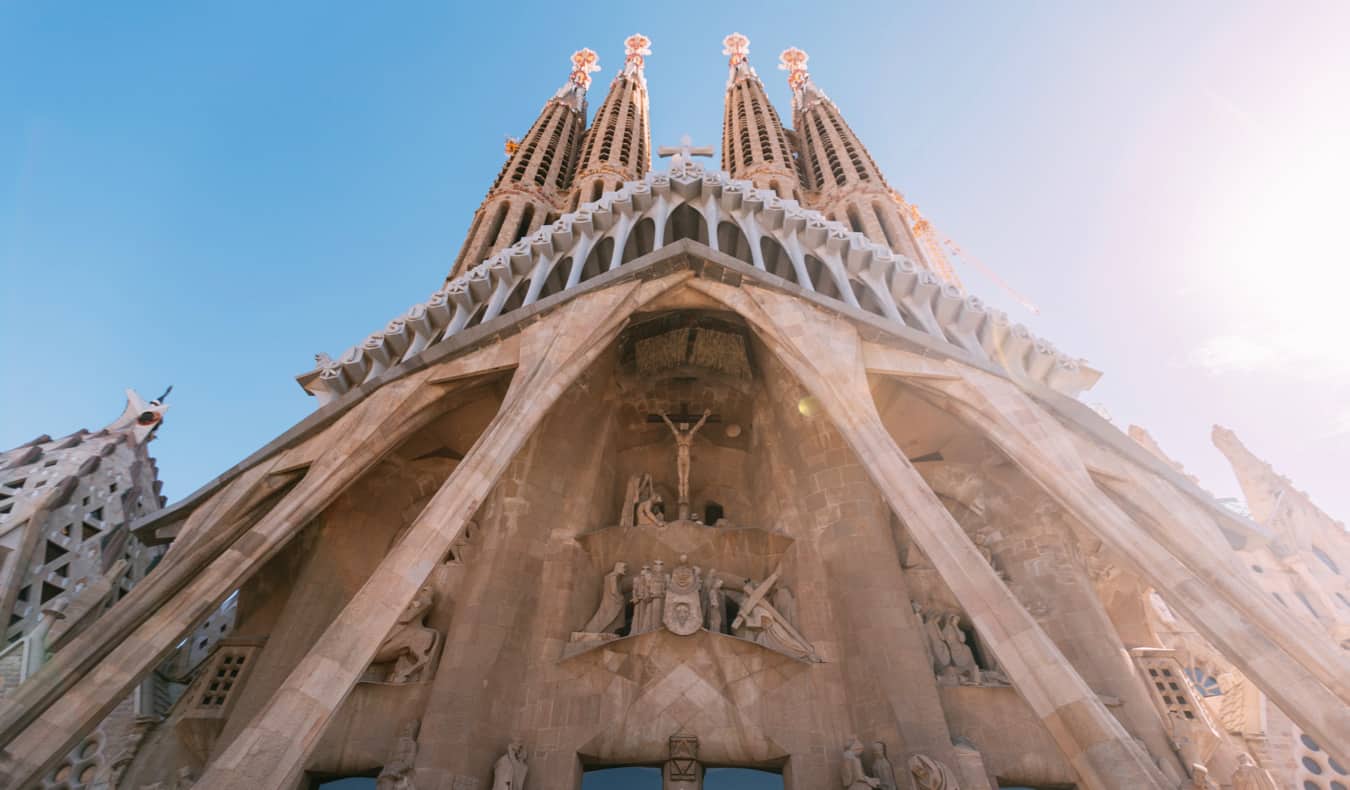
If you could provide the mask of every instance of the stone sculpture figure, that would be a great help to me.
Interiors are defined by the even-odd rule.
[[[670,631],[679,635],[692,635],[702,628],[703,623],[701,577],[699,570],[687,564],[687,555],[681,555],[679,564],[673,568],[667,582],[662,612],[662,623]]]
[[[528,769],[525,759],[525,750],[521,740],[517,738],[512,740],[507,750],[496,762],[494,768],[492,790],[522,790],[525,785],[526,776]]]
[[[916,602],[914,609],[919,616],[926,637],[934,672],[937,677],[942,678],[952,664],[951,652],[943,636],[940,623],[941,615],[924,613]]]
[[[724,583],[722,579],[717,576],[715,571],[710,571],[709,576],[712,582],[708,585],[707,600],[707,626],[709,631],[715,633],[725,633],[726,605],[723,589]]]
[[[655,630],[661,627],[664,611],[665,600],[668,578],[664,568],[664,562],[656,559],[652,564],[652,570],[648,585],[648,597],[646,630]]]
[[[629,600],[632,606],[632,617],[629,629],[629,635],[635,635],[643,631],[645,598],[647,590],[647,579],[650,575],[650,565],[644,564],[638,573],[634,574]]]
[[[861,759],[864,749],[860,740],[856,736],[843,748],[843,760],[841,770],[842,786],[847,790],[868,790],[881,787],[878,779],[867,776],[863,769]]]
[[[409,720],[400,728],[392,756],[383,766],[376,780],[376,790],[414,790],[412,774],[417,753],[417,744],[416,737],[419,724],[419,720]]]
[[[872,756],[871,770],[878,782],[877,790],[898,790],[897,782],[894,769],[887,756],[885,743],[880,741],[874,741],[871,748]]]
[[[758,587],[748,578],[744,583],[745,596],[741,611],[732,625],[734,634],[801,659],[816,662],[822,661],[816,653],[813,646],[766,600],[768,589],[778,577],[776,573]]]
[[[916,790],[960,790],[959,784],[953,771],[944,764],[925,755],[914,755],[908,762],[908,768],[911,774]]]
[[[659,493],[652,492],[649,497],[640,501],[637,506],[637,526],[660,526],[665,524],[664,507],[663,499]]]
[[[1277,786],[1269,772],[1261,768],[1249,754],[1241,753],[1238,757],[1238,766],[1233,775],[1231,782],[1233,790],[1277,790]]]
[[[395,662],[385,679],[392,683],[407,683],[429,663],[439,641],[439,632],[424,625],[424,619],[434,604],[434,590],[429,584],[420,589],[399,617],[396,623],[377,650],[372,663]]]
[[[689,483],[691,467],[691,450],[694,437],[707,421],[711,413],[711,409],[705,409],[700,420],[691,427],[682,421],[678,426],[670,420],[668,414],[663,412],[661,417],[673,434],[677,445],[677,474],[678,484],[677,493],[681,511],[681,518],[685,516],[689,501]]]
[[[960,617],[956,614],[951,614],[941,619],[940,632],[950,654],[959,683],[978,685],[980,681],[980,670],[975,661],[973,653],[965,641],[965,635],[959,626]]]
[[[621,585],[627,569],[625,562],[617,562],[611,572],[605,575],[603,585],[601,601],[595,613],[582,630],[587,633],[613,633],[623,626],[625,614],[625,600]]]

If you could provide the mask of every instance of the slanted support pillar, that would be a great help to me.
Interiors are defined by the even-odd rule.
[[[850,323],[801,302],[748,284],[741,289],[701,280],[692,285],[736,310],[750,322],[767,346],[821,404],[822,409],[861,460],[872,479],[962,605],[1024,699],[1038,715],[1087,788],[1173,789],[1171,785],[1092,691],[993,570],[887,432],[874,405],[862,357],[862,341]]]
[[[1289,716],[1340,760],[1350,759],[1350,665],[1323,635],[1310,633],[1303,639],[1296,625],[1283,621],[1253,585],[1244,584],[1230,562],[1194,555],[1191,548],[1167,534],[1165,525],[1194,513],[1194,506],[1168,487],[1121,468],[1122,483],[1137,492],[1131,501],[1151,518],[1136,521],[1118,507],[1095,483],[1069,431],[1014,384],[979,371],[949,364],[947,379],[928,378],[928,390],[937,390],[954,411],[979,428],[1052,497],[1105,544],[1128,560],[1165,600],[1240,669]]]
[[[203,520],[181,546],[169,552],[164,563],[120,603],[57,653],[41,672],[0,703],[0,785],[18,787],[35,783],[127,696],[131,689],[225,598],[339,494],[414,431],[436,416],[435,405],[446,395],[443,388],[426,386],[426,371],[386,385],[326,429],[327,442],[302,481],[255,523],[247,521],[249,505],[272,467],[285,462],[285,453],[243,474],[232,487],[198,509]]]
[[[304,765],[336,711],[373,658],[378,646],[434,567],[451,547],[512,459],[563,392],[607,349],[638,304],[684,278],[675,277],[652,283],[629,283],[565,304],[546,322],[536,323],[522,332],[520,361],[502,406],[487,428],[394,547],[265,706],[231,744],[208,767],[197,788],[247,790],[294,787],[303,775]]]

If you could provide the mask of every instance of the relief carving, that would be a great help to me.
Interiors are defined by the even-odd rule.
[[[400,615],[395,625],[380,645],[372,661],[373,665],[394,662],[386,677],[386,683],[407,683],[420,679],[420,673],[430,662],[439,643],[440,635],[436,630],[426,626],[424,621],[434,604],[434,589],[429,585],[424,585]]]

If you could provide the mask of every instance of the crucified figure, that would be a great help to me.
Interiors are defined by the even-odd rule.
[[[674,435],[677,447],[678,500],[681,507],[681,517],[683,518],[689,502],[689,482],[691,463],[691,450],[694,436],[707,421],[711,413],[711,409],[705,409],[700,420],[691,427],[685,422],[681,422],[678,426],[670,420],[668,414],[663,412],[661,416]]]

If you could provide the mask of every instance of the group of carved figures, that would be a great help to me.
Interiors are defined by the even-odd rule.
[[[844,747],[841,776],[844,790],[896,790],[900,787],[893,767],[889,760],[885,744],[880,741],[873,742],[870,751],[870,775],[863,767],[864,746],[856,736]],[[908,761],[907,766],[917,790],[960,790],[954,773],[943,763],[923,755],[915,755]]]
[[[619,561],[605,577],[600,604],[583,629],[572,636],[574,641],[617,634],[627,624],[629,636],[663,628],[679,635],[691,635],[704,628],[715,633],[728,633],[805,660],[819,661],[814,648],[795,628],[796,602],[790,588],[777,584],[778,571],[758,585],[751,579],[738,579],[714,570],[704,573],[700,567],[688,565],[687,556],[681,555],[679,563],[668,572],[662,559],[647,563],[627,583],[628,565]],[[728,600],[736,605],[737,615],[728,622]],[[629,602],[632,606],[631,623],[626,615]]]
[[[991,659],[985,667],[980,666],[960,624],[960,615],[956,613],[934,611],[926,613],[917,602],[912,606],[919,619],[926,637],[925,641],[935,674],[939,681],[963,685],[1008,685],[1009,681],[1004,673]]]

